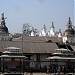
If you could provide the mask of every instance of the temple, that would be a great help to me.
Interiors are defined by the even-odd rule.
[[[70,16],[67,24],[67,28],[64,32],[63,37],[63,42],[65,43],[74,44],[75,42],[75,31],[71,21]]]
[[[13,35],[10,36],[8,29],[6,26],[5,20],[6,18],[4,17],[4,13],[2,13],[2,16],[0,22],[0,73],[4,73],[2,74],[9,73],[24,73],[28,72],[30,73],[34,72],[47,73],[59,73],[57,72],[63,73],[58,75],[65,75],[64,72],[67,73],[74,73],[75,71],[75,63],[74,65],[75,61],[75,32],[74,28],[72,24],[71,18],[69,17],[67,25],[67,27],[62,34],[61,30],[60,28],[58,32],[55,31],[55,27],[53,21],[52,24],[48,33],[47,32],[46,25],[44,25],[41,32],[39,33],[41,34],[36,35],[34,27],[33,26],[31,30],[29,35],[27,32],[27,36],[25,32],[25,34],[21,34],[16,37]],[[61,70],[60,68],[61,66]]]

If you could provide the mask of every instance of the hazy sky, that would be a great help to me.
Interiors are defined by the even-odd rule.
[[[74,7],[75,7],[74,3],[74,0],[0,0],[0,15],[3,11],[5,13],[5,17],[7,17],[6,21],[6,25],[8,28],[10,33],[20,32],[22,31],[22,27],[24,23],[31,23],[29,24],[33,26],[33,27],[38,29],[39,32],[45,23],[47,30],[48,31],[49,31],[51,24],[52,20],[54,22],[55,28],[58,32],[59,29],[60,27],[63,32],[66,27],[67,21],[68,21],[68,17],[71,17],[71,19],[74,26],[74,10],[75,12]],[[1,14],[0,16],[1,18]]]

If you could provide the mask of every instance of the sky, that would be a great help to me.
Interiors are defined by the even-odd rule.
[[[28,23],[34,27],[34,28],[38,29],[39,33],[40,32],[44,24],[46,25],[47,32],[48,30],[49,32],[51,24],[52,20],[54,23],[55,29],[57,32],[60,28],[62,31],[63,32],[66,28],[66,26],[68,21],[68,17],[71,17],[72,23],[74,26],[74,16],[75,18],[74,14],[75,10],[73,9],[75,9],[74,0],[0,0],[0,14],[4,12],[5,13],[5,17],[7,17],[6,21],[6,25],[8,28],[10,33],[18,33],[22,32],[22,28],[24,23]],[[0,16],[1,18],[1,14]]]

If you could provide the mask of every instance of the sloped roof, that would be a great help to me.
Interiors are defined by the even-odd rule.
[[[75,46],[70,45],[71,47],[74,51],[75,53]]]
[[[21,49],[18,51],[22,52],[22,49],[24,53],[53,53],[56,48],[57,50],[58,46],[57,47],[56,43],[52,43],[42,42],[28,42],[22,41],[24,42],[20,41],[3,41],[1,42],[0,40],[0,52],[3,52],[5,48],[10,47],[17,47]]]
[[[26,41],[28,42],[29,40],[29,42],[32,41],[45,41],[47,40],[43,37],[33,36],[24,36],[24,35],[20,37],[15,39],[14,37],[13,40],[14,41],[23,41],[21,40]]]
[[[21,48],[13,47],[8,47],[6,48],[4,49],[19,49]]]
[[[13,41],[20,41],[24,40],[22,41],[33,42],[46,42],[50,40],[53,42],[58,42],[59,41],[58,37],[54,37],[42,36],[23,36],[25,35],[22,36],[18,38],[13,38]]]
[[[55,59],[66,60],[68,59],[69,60],[73,59],[74,61],[75,57],[63,57],[57,56],[54,56],[46,58],[50,60],[51,59]]]
[[[49,41],[50,40],[53,42],[59,42],[59,38],[57,36],[55,37],[47,37],[45,38]]]
[[[2,53],[12,53],[9,51],[5,51]]]

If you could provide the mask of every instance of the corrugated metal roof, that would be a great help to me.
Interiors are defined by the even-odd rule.
[[[21,41],[18,40],[18,41],[0,41],[0,52],[3,52],[5,48],[7,48],[7,47],[17,47],[17,48],[20,48],[20,52],[22,52],[22,48],[24,53],[53,53],[54,52],[54,50],[58,48],[58,46],[56,45],[56,43],[50,43],[46,41],[46,38],[43,37],[24,37],[24,41],[21,40]],[[28,39],[29,39],[29,40]],[[25,41],[26,40],[26,41]],[[27,41],[28,40],[28,41]]]
[[[10,42],[10,41],[7,41],[2,43],[3,46],[0,45],[0,51],[3,52],[5,48],[7,48],[7,47],[12,47],[12,46],[15,46],[15,47],[21,48],[20,52],[22,52],[22,49],[23,49],[23,51],[24,53],[53,53],[55,49],[57,49],[58,48],[57,45],[55,43],[34,43],[34,42],[30,42],[30,43],[29,42],[28,43],[27,42],[23,42],[23,45],[22,45],[22,42],[17,42],[15,41],[13,42],[13,41]],[[1,43],[0,43],[1,44]],[[23,48],[22,48],[23,47]]]
[[[46,42],[50,40],[54,42],[58,42],[58,40],[59,42],[58,37],[54,37],[42,36],[22,36],[16,39],[15,37],[13,40],[14,41],[23,41],[21,40],[29,42],[27,41],[31,42],[29,41],[34,42],[36,41],[41,42]]]

